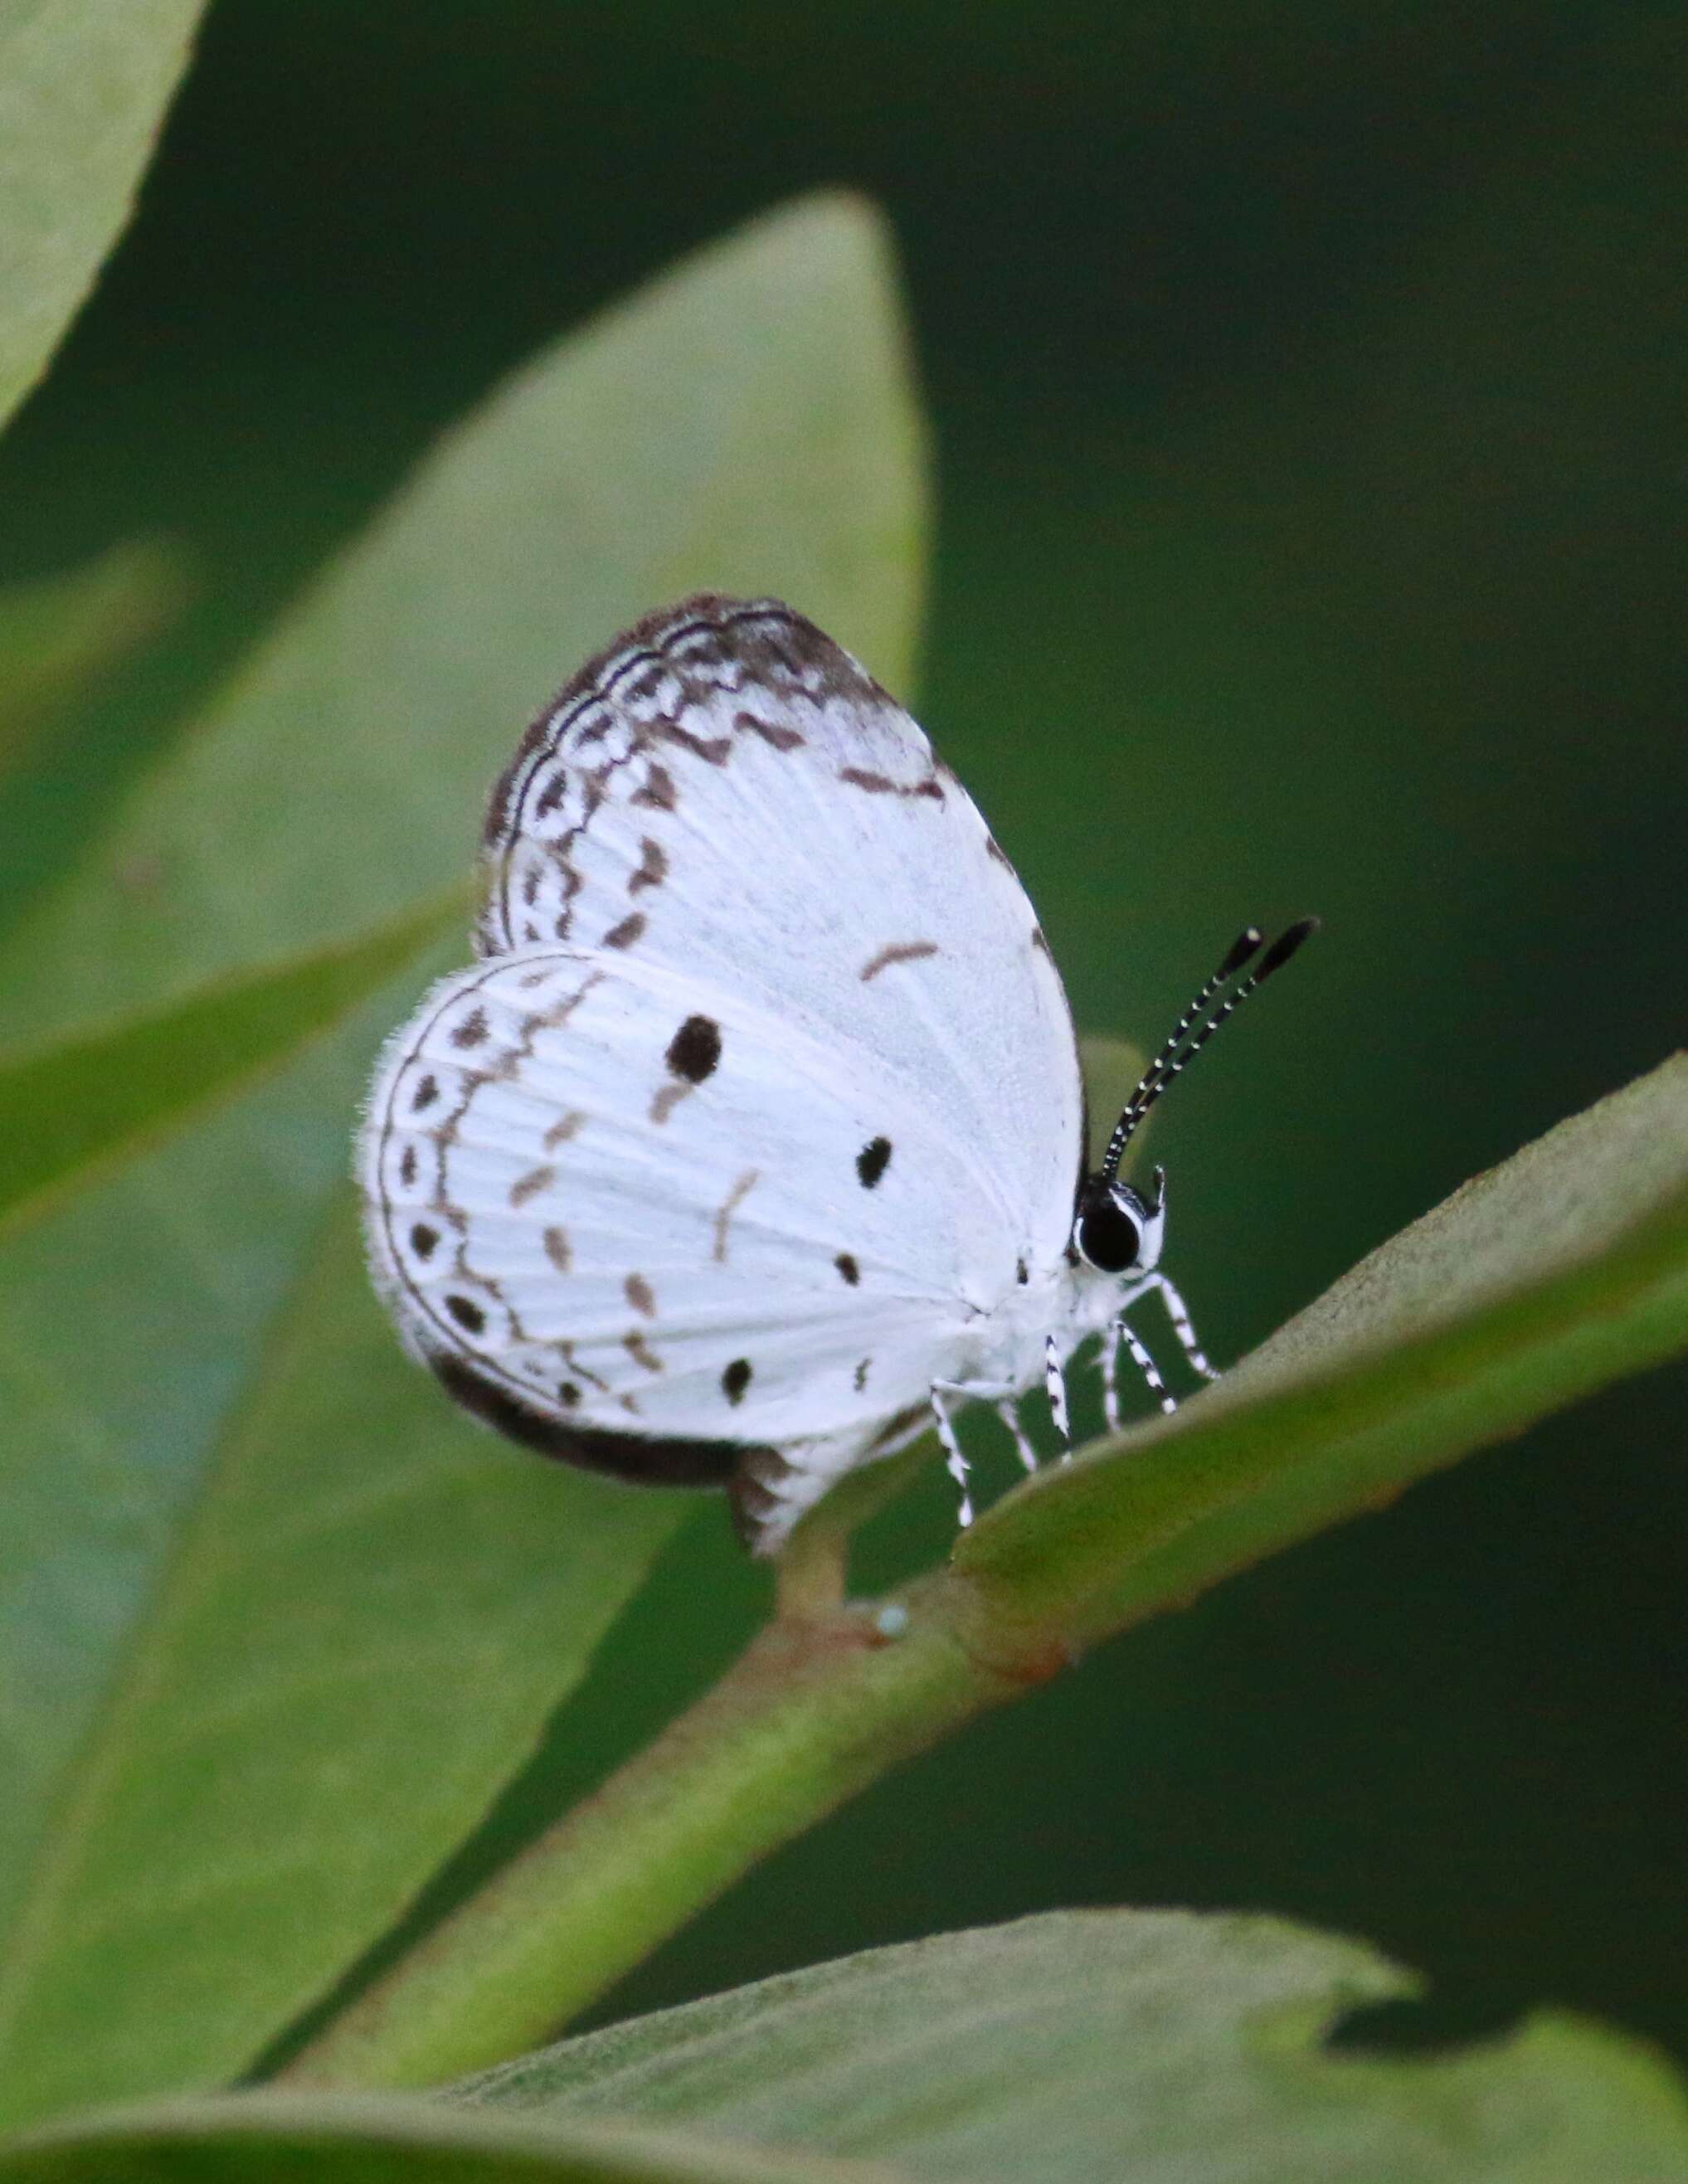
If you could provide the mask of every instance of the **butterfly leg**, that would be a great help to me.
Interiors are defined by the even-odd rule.
[[[1100,1360],[1102,1367],[1102,1397],[1106,1429],[1111,1433],[1117,1431],[1122,1422],[1117,1382],[1119,1344],[1117,1326],[1111,1326],[1104,1336]]]
[[[1145,1286],[1153,1288],[1160,1294],[1184,1356],[1193,1369],[1206,1381],[1213,1382],[1220,1377],[1218,1371],[1211,1365],[1197,1340],[1191,1319],[1180,1293],[1166,1275],[1156,1273]]]
[[[1038,1459],[1022,1425],[1015,1401],[1005,1399],[997,1402],[998,1414],[1012,1437],[1017,1455],[1028,1473],[1034,1473],[1038,1468]]]
[[[1071,1435],[1064,1376],[1054,1336],[1050,1334],[1045,1340],[1045,1388],[1054,1424],[1061,1442],[1061,1461],[1069,1460],[1071,1456]]]
[[[1170,1415],[1177,1409],[1176,1401],[1167,1389],[1147,1348],[1123,1318],[1111,1323],[1104,1384],[1105,1417],[1111,1431],[1117,1429],[1120,1420],[1117,1384],[1119,1346],[1123,1344],[1152,1394],[1156,1396],[1162,1412]]]
[[[1021,1425],[1016,1406],[1020,1391],[1007,1381],[945,1381],[933,1382],[930,1393],[934,1413],[939,1417],[940,1438],[945,1449],[947,1466],[963,1490],[964,1525],[972,1519],[966,1490],[966,1465],[942,1398],[950,1396],[967,1401],[992,1401],[1011,1435],[1023,1466],[1029,1474],[1037,1471],[1037,1457]]]
[[[958,1522],[961,1529],[969,1527],[974,1518],[969,1487],[969,1468],[944,1399],[944,1389],[936,1382],[931,1386],[929,1397],[938,1434],[945,1454],[945,1465],[959,1490]]]

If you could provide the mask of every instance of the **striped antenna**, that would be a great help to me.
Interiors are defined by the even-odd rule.
[[[1287,962],[1319,926],[1318,918],[1306,918],[1290,927],[1255,961],[1264,939],[1257,927],[1246,927],[1199,992],[1138,1084],[1111,1135],[1099,1172],[1103,1184],[1112,1184],[1131,1138],[1160,1096],[1219,1028],[1264,982]],[[1227,992],[1217,1008],[1212,1006],[1217,997],[1252,961],[1255,967]]]

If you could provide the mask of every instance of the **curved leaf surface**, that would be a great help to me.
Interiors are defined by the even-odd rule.
[[[39,377],[130,214],[163,116],[183,70],[203,0],[5,0],[0,6],[0,423],[8,417]]]
[[[464,2116],[417,2101],[259,2096],[175,2103],[78,2122],[0,2153],[0,2184],[896,2184],[885,2170],[798,2153],[770,2155],[746,2147],[723,2148],[707,2140],[618,2126],[534,2124],[490,2115]]]
[[[358,933],[464,878],[487,791],[524,726],[582,660],[651,606],[699,588],[786,595],[860,654],[893,687],[907,688],[918,619],[924,501],[922,450],[885,235],[870,209],[853,199],[821,197],[760,221],[602,316],[517,376],[440,447],[371,532],[333,567],[142,787],[96,855],[0,954],[16,1037],[132,1005],[241,965]],[[123,893],[120,875],[138,864],[159,875],[142,900]]]
[[[1170,1418],[1134,1429],[1003,1497],[956,1546],[954,1568],[979,1587],[985,1614],[1052,1623],[1078,1642],[1164,1605],[1616,1379],[1688,1350],[1688,1056],[1678,1056],[1526,1147],[1379,1248],[1246,1360]]]
[[[187,596],[187,577],[182,557],[161,543],[143,540],[115,547],[81,568],[0,590],[0,780],[19,759],[45,721],[132,651],[154,636]]]
[[[611,1616],[691,1502],[631,1493],[521,1458],[461,1421],[398,1351],[370,1296],[343,1198],[349,1131],[376,1044],[426,974],[419,964],[267,1085],[0,1241],[0,2109],[15,2120],[78,2103],[222,2081],[242,2067],[388,1925],[519,1763]],[[532,366],[462,428],[137,794],[86,869],[10,939],[8,1023],[40,1037],[115,1009],[170,1000],[286,950],[343,946],[464,879],[482,797],[525,716],[588,650],[654,599],[699,584],[790,588],[894,677],[905,673],[918,591],[918,443],[882,231],[861,206],[822,198],[764,221],[694,260]],[[120,883],[139,858],[158,883],[137,902]]]
[[[421,947],[448,925],[460,927],[467,894],[455,891],[445,905],[415,912],[352,943],[323,948],[246,976],[223,978],[181,1000],[132,1014],[103,1030],[63,1037],[23,1053],[0,1053],[0,1230],[36,1217],[62,1195],[94,1182],[113,1165],[239,1091],[267,1069],[280,1067],[415,959]]]
[[[1323,2036],[1354,2004],[1403,1991],[1409,1983],[1362,1947],[1273,1919],[1162,1911],[1065,1913],[864,1953],[563,2043],[460,2087],[457,2102],[549,2120],[616,2118],[885,2163],[910,2179],[1075,2184],[1316,2184],[1323,2178],[1401,2184],[1662,2184],[1688,2177],[1688,2097],[1671,2070],[1641,2046],[1588,2023],[1544,2012],[1507,2036],[1431,2059],[1329,2052]]]
[[[1688,1059],[1679,1058],[1550,1134],[1392,1240],[1220,1384],[1168,1418],[1100,1442],[1006,1495],[956,1541],[949,1563],[880,1603],[851,1603],[764,1633],[716,1690],[442,1925],[422,1955],[363,1994],[289,2070],[305,2083],[427,2083],[517,2051],[582,2007],[751,1865],[920,1747],[1061,1670],[1085,1643],[1172,1607],[1287,1543],[1387,1498],[1421,1475],[1619,1376],[1688,1349]]]

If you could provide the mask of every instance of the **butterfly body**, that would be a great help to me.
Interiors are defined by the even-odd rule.
[[[909,717],[851,658],[788,607],[700,597],[648,620],[583,669],[526,735],[491,799],[479,965],[442,981],[389,1044],[375,1084],[359,1152],[373,1271],[404,1339],[462,1403],[513,1437],[563,1458],[646,1482],[729,1485],[745,1532],[768,1552],[835,1478],[939,1423],[959,1467],[944,1399],[1023,1390],[1118,1312],[1122,1284],[1073,1247],[1083,1156],[1083,1098],[1071,1014],[1029,901],[976,808]]]

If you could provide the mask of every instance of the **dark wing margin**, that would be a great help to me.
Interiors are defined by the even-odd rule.
[[[838,695],[866,709],[902,710],[860,663],[805,616],[777,599],[741,599],[702,591],[646,616],[585,663],[526,729],[489,797],[482,836],[489,884],[478,928],[480,951],[493,956],[520,944],[506,894],[509,858],[532,821],[553,818],[556,787],[539,788],[538,806],[530,813],[537,776],[572,743],[570,766],[584,768],[584,808],[569,829],[571,836],[589,825],[621,760],[596,765],[590,749],[617,714],[633,739],[628,755],[660,755],[664,744],[717,766],[724,761],[730,743],[711,745],[652,705],[658,689],[677,680],[682,712],[694,699],[716,698],[744,682],[807,696]],[[777,727],[744,713],[736,724],[784,749],[788,740]],[[881,777],[864,773],[861,782],[878,783]]]
[[[431,1350],[426,1361],[444,1388],[463,1408],[510,1440],[547,1457],[637,1484],[712,1489],[729,1485],[742,1458],[772,1456],[774,1452],[731,1441],[655,1437],[566,1423],[538,1412],[460,1354]]]
[[[543,1457],[636,1485],[727,1490],[737,1535],[753,1555],[769,1556],[783,1546],[791,1528],[791,1502],[778,1489],[802,1468],[772,1446],[713,1440],[658,1437],[563,1423],[531,1408],[507,1389],[457,1353],[430,1351],[426,1361],[446,1390],[463,1408],[504,1437]],[[864,1462],[887,1452],[927,1416],[927,1406],[909,1407],[886,1423],[862,1455]]]

